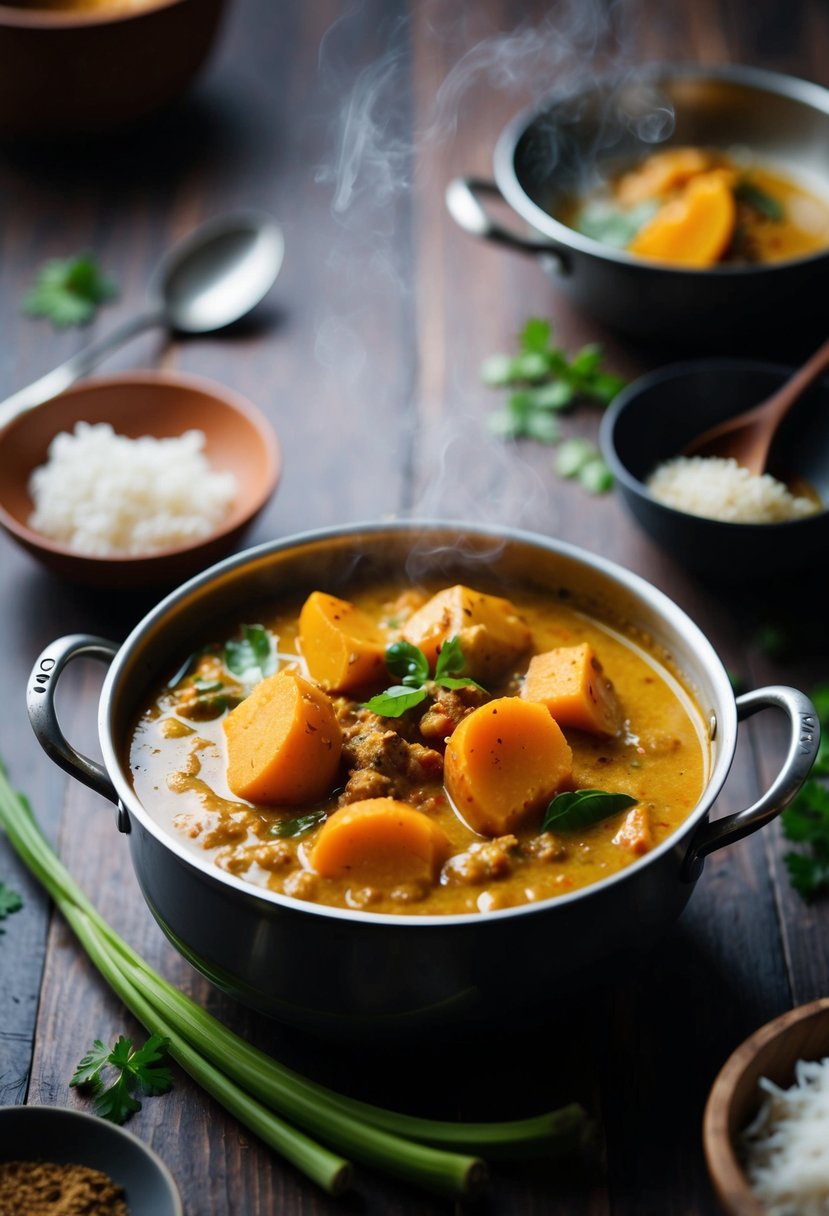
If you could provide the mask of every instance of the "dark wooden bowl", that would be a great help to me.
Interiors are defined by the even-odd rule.
[[[48,10],[0,4],[0,138],[82,135],[104,132],[146,116],[173,99],[187,87],[205,61],[214,42],[226,0],[147,0],[147,7],[128,12]]]
[[[787,1012],[758,1030],[736,1049],[721,1070],[711,1090],[704,1113],[703,1132],[704,1151],[711,1180],[724,1211],[731,1216],[763,1216],[764,1209],[752,1193],[738,1159],[737,1146],[740,1133],[752,1122],[765,1096],[758,1086],[759,1078],[766,1077],[781,1087],[789,1087],[794,1081],[794,1068],[797,1060],[819,1060],[829,1055],[829,996]]]
[[[73,387],[59,397],[16,418],[0,432],[0,527],[52,571],[74,582],[101,587],[117,588],[173,586],[212,564],[231,549],[274,493],[281,469],[280,448],[268,420],[248,402],[216,382],[179,374],[143,371],[90,379]],[[205,453],[214,470],[233,472],[238,484],[238,496],[220,529],[194,544],[144,556],[99,557],[80,554],[35,532],[27,523],[34,506],[27,487],[31,471],[46,460],[49,443],[59,431],[71,431],[78,421],[110,423],[116,432],[133,438],[148,434],[157,438],[178,436],[190,429],[200,429],[206,436]]]

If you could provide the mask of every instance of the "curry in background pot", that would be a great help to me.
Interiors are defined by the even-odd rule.
[[[570,200],[557,217],[565,224],[587,236],[648,260],[692,268],[772,263],[805,257],[829,247],[829,204],[782,173],[743,160],[740,156],[694,147],[673,147],[655,152],[582,198]]]
[[[672,834],[696,805],[709,775],[709,748],[701,714],[686,690],[645,639],[587,617],[565,599],[525,590],[510,599],[462,585],[401,588],[390,585],[360,589],[350,602],[322,591],[258,624],[243,624],[198,652],[152,699],[135,726],[129,761],[137,796],[159,821],[193,850],[243,880],[298,899],[368,911],[405,914],[480,913],[555,897],[600,881],[634,862]]]

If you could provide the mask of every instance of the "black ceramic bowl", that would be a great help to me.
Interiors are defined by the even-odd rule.
[[[0,1163],[12,1161],[42,1161],[58,1164],[78,1164],[103,1172],[123,1189],[130,1216],[183,1216],[183,1207],[175,1182],[161,1159],[135,1135],[100,1118],[74,1109],[31,1105],[0,1107]]]
[[[687,513],[655,500],[644,483],[658,464],[679,454],[690,441],[710,427],[766,399],[792,372],[787,367],[742,359],[708,359],[672,365],[642,377],[621,392],[603,418],[599,441],[620,492],[635,519],[662,548],[693,573],[730,581],[770,581],[787,574],[801,573],[824,552],[829,541],[829,510],[796,520],[765,524],[723,522]],[[778,434],[771,453],[769,471],[785,480],[795,474],[810,484],[825,504],[829,502],[829,381],[816,385],[793,409]]]

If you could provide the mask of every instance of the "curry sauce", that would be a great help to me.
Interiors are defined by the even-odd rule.
[[[239,625],[203,649],[164,687],[157,689],[135,726],[129,757],[138,799],[163,826],[197,855],[245,881],[299,899],[364,911],[412,915],[486,912],[554,897],[602,880],[636,861],[671,835],[695,807],[707,781],[710,759],[704,722],[693,698],[646,639],[600,622],[555,597],[522,590],[508,604],[520,644],[499,652],[498,628],[459,631],[460,648],[472,673],[485,661],[487,683],[451,677],[443,688],[430,676],[423,699],[395,718],[374,712],[366,703],[387,686],[403,687],[390,672],[377,672],[370,685],[351,690],[319,689],[299,636],[301,603],[277,610],[255,626]],[[534,657],[588,648],[616,709],[616,719],[598,716],[596,729],[560,724],[569,768],[560,788],[626,794],[629,806],[585,827],[541,830],[546,806],[527,800],[512,817],[480,830],[448,790],[446,754],[460,725],[503,704],[527,706],[528,670]],[[228,779],[233,716],[244,704],[256,730],[255,696],[267,667],[287,685],[313,689],[313,701],[330,700],[338,749],[335,774],[321,796],[301,781],[288,801],[254,801],[233,792]],[[439,842],[417,869],[362,865],[362,853],[340,869],[323,864],[322,836],[347,808],[375,808],[380,819],[381,804],[410,809],[429,820],[428,842]],[[403,588],[389,585],[356,591],[349,604],[370,627],[373,644],[389,645],[405,636],[407,623],[417,621],[443,587]],[[545,761],[530,749],[519,755],[518,772]],[[540,722],[551,715],[532,700]]]

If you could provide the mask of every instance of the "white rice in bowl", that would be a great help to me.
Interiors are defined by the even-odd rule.
[[[741,1142],[747,1179],[767,1216],[825,1216],[829,1211],[829,1057],[819,1061],[796,1061],[794,1085],[785,1090],[764,1077],[758,1083],[767,1096],[755,1120],[742,1134]]]
[[[674,458],[659,465],[645,482],[654,499],[684,512],[725,522],[744,523],[770,523],[801,518],[814,514],[821,508],[811,498],[793,495],[783,483],[768,474],[754,475],[732,459],[696,456]]]
[[[225,520],[238,490],[233,473],[213,471],[204,452],[205,434],[195,429],[173,438],[142,437],[135,440],[115,433],[110,424],[78,422],[72,433],[60,432],[49,446],[47,463],[33,470],[28,487],[35,506],[28,524],[44,536],[90,556],[146,555],[191,544],[211,535]]]

